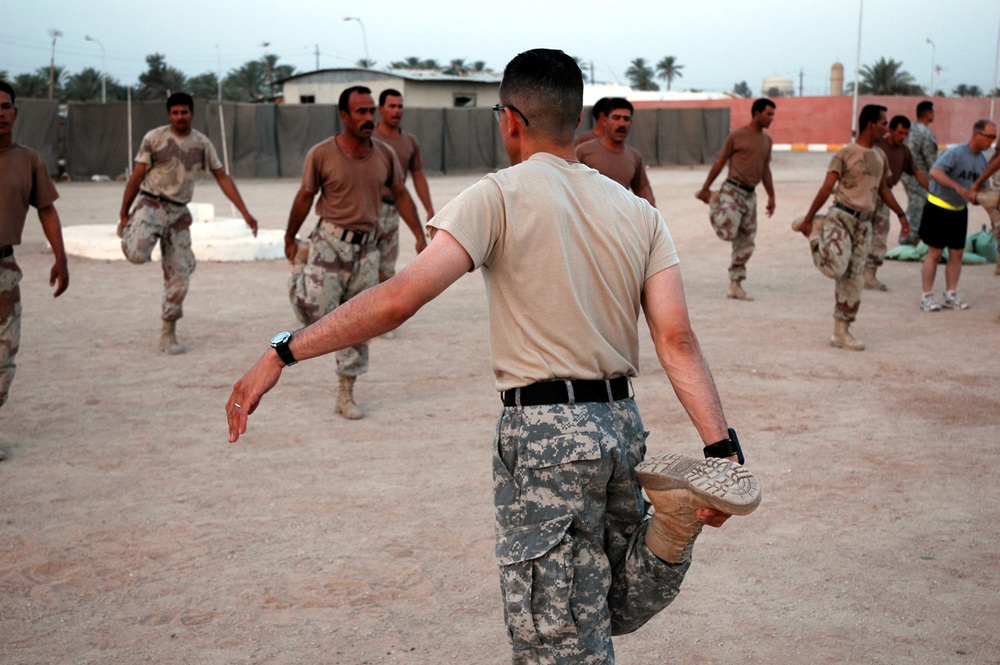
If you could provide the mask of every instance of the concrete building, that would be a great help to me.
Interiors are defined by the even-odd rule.
[[[356,85],[369,86],[377,100],[380,91],[391,88],[403,93],[406,106],[410,108],[441,108],[490,107],[498,101],[501,74],[489,72],[472,72],[462,75],[445,74],[437,71],[417,70],[379,70],[355,68],[340,68],[319,70],[295,75],[278,82],[283,88],[283,100],[285,104],[337,104],[340,94],[345,89]]]

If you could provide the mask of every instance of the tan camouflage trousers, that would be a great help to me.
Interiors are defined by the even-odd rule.
[[[872,223],[872,233],[869,251],[866,262],[866,267],[879,268],[884,262],[888,247],[888,239],[890,228],[890,209],[880,198],[877,203]]]
[[[376,232],[376,239],[379,255],[378,282],[382,283],[395,275],[399,249],[399,224],[400,218],[398,210],[395,205],[382,202],[380,214]]]
[[[5,403],[16,371],[15,357],[19,349],[20,333],[21,309],[19,283],[23,277],[13,255],[0,260],[0,407]]]
[[[866,219],[860,220],[832,205],[826,215],[821,237],[813,240],[810,246],[814,263],[823,274],[835,280],[835,302],[834,318],[850,322],[855,320],[859,308],[864,279],[863,273],[872,236],[872,222]]]
[[[991,230],[994,238],[1000,245],[1000,191],[981,190],[977,192],[977,203],[982,206],[987,213],[991,222]]]
[[[609,665],[615,661],[611,637],[637,630],[675,598],[690,564],[670,565],[655,557],[644,544],[649,517],[634,468],[644,459],[646,434],[634,399],[608,403],[503,408],[497,425],[493,459],[496,547],[505,619],[516,665]]]
[[[917,244],[919,236],[918,233],[920,226],[924,206],[926,202],[928,192],[919,183],[914,177],[907,174],[903,174],[901,179],[908,199],[906,214],[907,220],[911,227],[911,232],[909,237],[913,240],[913,244]]]
[[[293,310],[299,321],[305,325],[311,324],[364,290],[378,284],[378,250],[373,241],[361,245],[345,242],[336,238],[319,224],[310,236],[310,248],[306,263],[297,271],[293,270],[289,283],[289,295]],[[336,352],[337,373],[342,376],[359,376],[367,371],[369,356],[368,344],[366,342]]]
[[[190,277],[196,266],[196,260],[192,250],[190,230],[192,219],[190,212],[186,205],[167,204],[141,195],[130,216],[128,225],[123,230],[121,242],[123,253],[130,262],[138,264],[149,262],[155,247],[159,241],[162,257],[161,261],[164,280],[162,318],[166,321],[174,321],[183,317],[183,302],[189,289]]]
[[[746,266],[755,248],[755,237],[757,229],[756,200],[756,192],[747,192],[725,181],[721,188],[719,198],[710,204],[709,216],[713,228],[720,239],[732,243],[731,264],[729,268],[730,281],[743,281],[746,277]]]

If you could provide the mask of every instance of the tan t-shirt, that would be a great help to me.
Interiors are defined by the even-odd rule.
[[[882,179],[888,176],[887,160],[883,152],[876,147],[868,149],[853,142],[839,149],[831,160],[828,171],[835,172],[840,176],[833,192],[835,201],[861,212],[873,212],[879,197],[878,191]]]
[[[37,209],[49,206],[58,198],[58,194],[44,162],[39,155],[29,148],[13,143],[8,149],[0,150],[0,247],[20,244],[29,206],[33,206]]]
[[[401,168],[394,152],[388,145],[372,139],[372,149],[364,159],[354,159],[345,155],[336,142],[336,137],[332,137],[311,148],[305,160],[302,178],[302,187],[308,191],[320,195],[314,210],[318,216],[346,228],[362,232],[372,231],[379,218],[382,188],[402,184]]]
[[[640,153],[634,148],[628,145],[624,145],[624,150],[619,152],[607,147],[599,140],[585,142],[576,147],[576,156],[578,160],[628,189],[638,192],[649,185],[648,179]]]
[[[396,154],[401,170],[401,180],[405,182],[409,172],[423,171],[424,163],[419,143],[415,136],[405,131],[401,131],[394,135],[388,135],[382,132],[377,125],[372,137],[389,145]],[[392,193],[388,188],[384,188],[382,193],[383,197],[392,198]]]
[[[209,139],[202,133],[192,129],[187,136],[176,136],[168,125],[150,131],[144,137],[135,161],[150,165],[141,185],[141,189],[183,204],[189,203],[193,196],[194,182],[199,172],[222,169],[223,165]]]
[[[720,154],[729,161],[729,169],[727,177],[748,186],[753,187],[760,183],[769,164],[771,156],[772,140],[770,136],[763,131],[757,132],[745,126],[738,129],[729,135]]]
[[[455,198],[434,216],[427,226],[449,233],[462,245],[484,276],[489,308],[491,357],[498,391],[553,379],[600,379],[638,375],[638,321],[643,284],[653,275],[678,263],[675,247],[661,214],[646,201],[634,196],[591,169],[545,153],[537,153],[519,165],[490,174]]]

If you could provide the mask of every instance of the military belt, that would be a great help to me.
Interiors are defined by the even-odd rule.
[[[0,247],[0,259],[9,257],[14,254],[14,249],[12,245]]]
[[[615,401],[630,398],[628,377],[617,377],[609,380],[557,380],[540,382],[500,392],[504,407],[603,402]]]
[[[732,185],[749,193],[754,192],[754,187],[744,184],[731,178],[727,178],[726,181],[727,183]]]
[[[145,197],[150,198],[169,204],[179,206],[186,206],[186,204],[173,200],[161,195],[157,194],[144,190],[140,190],[140,194]]]
[[[864,212],[856,210],[839,202],[835,202],[834,207],[849,214],[857,219],[861,219],[862,220],[870,218],[872,214],[871,212]]]
[[[320,225],[337,239],[351,244],[360,245],[366,244],[374,240],[375,235],[375,231],[363,232],[345,228],[338,225],[326,219],[321,219]]]

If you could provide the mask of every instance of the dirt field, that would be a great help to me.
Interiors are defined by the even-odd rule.
[[[190,352],[174,358],[157,352],[161,282],[160,267],[71,258],[71,289],[55,300],[46,282],[51,260],[33,214],[17,259],[24,270],[22,345],[10,401],[0,412],[0,515],[0,663],[316,663],[501,664],[509,662],[494,557],[489,446],[499,405],[488,363],[485,305],[480,274],[467,276],[398,331],[396,339],[373,341],[371,371],[358,382],[357,396],[368,417],[353,423],[334,415],[334,359],[330,357],[292,367],[262,404],[238,445],[227,444],[224,405],[231,387],[279,330],[297,327],[285,296],[286,263],[200,263],[178,329]],[[680,251],[691,314],[732,425],[737,428],[765,494],[759,511],[703,535],[679,600],[639,632],[615,641],[620,664],[1000,664],[1000,495],[995,460],[1000,409],[1000,281],[991,266],[965,267],[959,289],[972,309],[928,314],[919,311],[919,264],[889,262],[880,273],[890,292],[865,292],[854,333],[869,345],[863,353],[831,349],[833,284],[813,267],[804,239],[788,229],[792,217],[804,213],[825,174],[827,155],[777,154],[774,166],[779,211],[762,222],[746,285],[755,302],[726,300],[729,246],[713,236],[704,204],[692,198],[708,167],[653,170],[653,189]],[[673,450],[700,455],[700,442],[664,378],[646,336],[636,391],[650,437],[650,455]],[[65,225],[116,222],[121,183],[63,183],[58,208]],[[241,181],[241,192],[264,227],[283,229],[297,182]],[[479,176],[432,177],[431,191],[438,208]],[[229,208],[214,182],[201,182],[195,199]],[[970,228],[986,222],[983,210],[972,210]],[[407,238],[400,260],[414,256]]]

